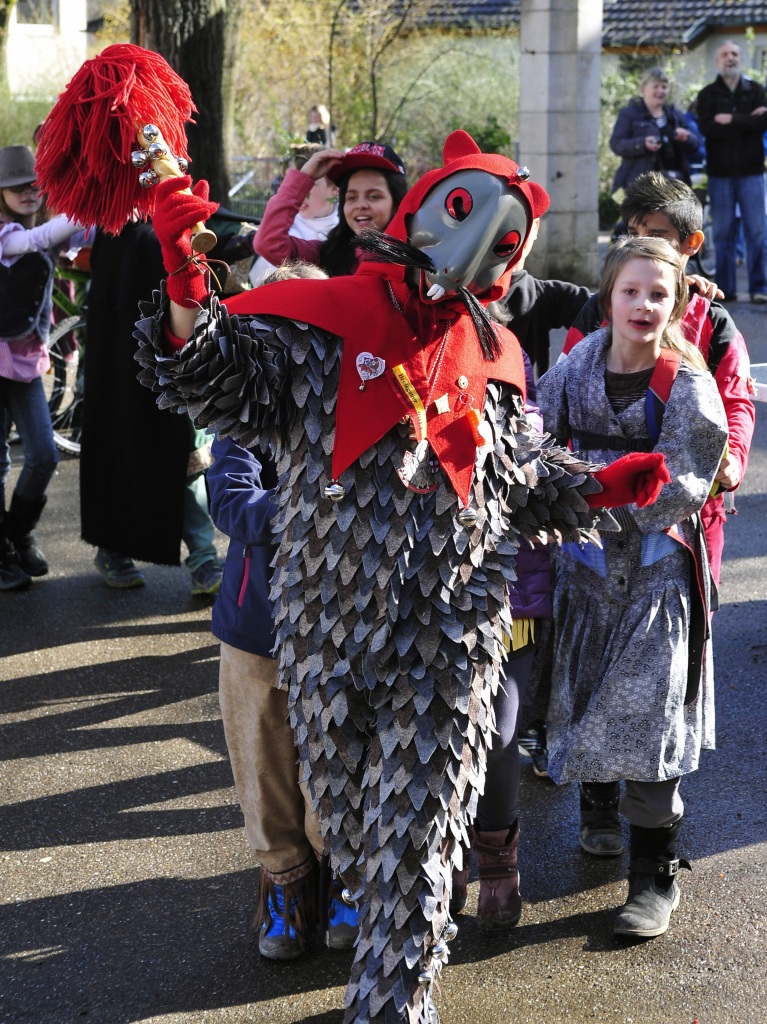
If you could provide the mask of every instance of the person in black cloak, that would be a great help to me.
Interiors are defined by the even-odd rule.
[[[220,586],[222,571],[218,563],[204,480],[206,441],[204,431],[195,431],[187,420],[158,409],[151,395],[136,381],[132,332],[139,299],[158,286],[165,274],[160,248],[150,223],[129,221],[118,235],[98,231],[91,255],[92,278],[89,290],[80,471],[81,539],[97,547],[95,564],[108,586],[119,588],[143,587],[145,578],[133,560],[165,565],[180,565],[182,538],[189,550],[185,563],[192,576],[192,591],[196,594],[215,593]]]

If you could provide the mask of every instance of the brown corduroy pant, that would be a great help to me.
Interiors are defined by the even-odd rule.
[[[278,689],[277,664],[275,660],[246,652],[221,642],[219,685],[219,697],[225,734],[235,785],[243,814],[247,839],[258,863],[270,873],[279,874],[305,862],[312,852],[321,858],[323,845],[317,817],[313,810],[308,788],[300,780],[292,729],[288,722],[287,689]]]

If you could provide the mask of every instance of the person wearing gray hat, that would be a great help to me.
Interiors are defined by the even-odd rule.
[[[32,577],[46,575],[49,567],[35,540],[34,530],[47,500],[45,491],[58,462],[50,416],[41,378],[51,365],[46,344],[50,332],[54,262],[48,251],[81,230],[78,224],[61,215],[35,227],[35,222],[43,200],[35,182],[35,159],[32,150],[23,144],[0,148],[0,590],[17,590],[31,585]],[[13,422],[23,442],[24,460],[9,503],[6,507],[6,488],[11,466],[8,423]]]

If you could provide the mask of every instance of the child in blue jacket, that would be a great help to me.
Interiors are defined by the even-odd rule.
[[[271,500],[277,476],[270,460],[225,438],[216,438],[211,449],[214,461],[207,474],[211,516],[217,528],[230,537],[222,584],[213,608],[211,631],[221,643],[219,683],[219,696],[226,741],[249,844],[260,867],[259,905],[254,926],[258,929],[260,954],[269,959],[289,960],[299,957],[320,918],[319,864],[323,854],[323,841],[308,789],[299,779],[298,758],[288,717],[287,690],[279,689],[270,590],[271,562],[275,548],[269,523],[276,509]],[[331,948],[350,948],[356,936],[356,912],[334,892],[329,904],[327,942]],[[268,280],[304,275],[293,266],[277,270]],[[313,267],[307,276],[325,276]]]
[[[323,842],[307,786],[300,781],[292,730],[288,722],[287,690],[278,689],[277,664],[272,652],[274,642],[272,608],[269,598],[270,563],[274,550],[269,523],[274,510],[271,498],[276,475],[270,461],[222,437],[213,442],[214,463],[207,472],[212,520],[230,539],[222,585],[213,607],[211,631],[221,643],[219,682],[219,697],[227,746],[249,845],[260,866],[259,906],[256,918],[260,954],[270,959],[287,960],[299,957],[319,919],[319,865],[323,852]],[[333,948],[350,948],[356,934],[354,912],[335,897],[331,900],[327,943]]]

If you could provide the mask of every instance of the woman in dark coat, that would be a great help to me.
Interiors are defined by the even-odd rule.
[[[662,68],[654,67],[646,73],[640,83],[640,96],[633,98],[619,113],[610,140],[610,149],[622,159],[613,181],[613,192],[626,187],[640,174],[653,170],[660,171],[669,177],[681,179],[690,184],[689,160],[700,147],[700,139],[691,129],[683,113],[667,102],[669,91],[669,80]]]

